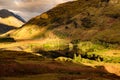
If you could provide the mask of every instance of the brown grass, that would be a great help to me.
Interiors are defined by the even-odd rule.
[[[105,69],[104,67],[93,68],[88,66],[80,65],[78,65],[70,63],[63,63],[51,61],[52,62],[48,61],[46,62],[45,61],[41,62],[36,64],[37,63],[26,63],[22,64],[16,63],[0,64],[0,69],[1,67],[0,74],[1,77],[6,76],[20,76],[40,74],[45,74],[50,73],[48,74],[52,73],[51,74],[55,73],[60,74],[65,74],[68,76],[64,76],[60,77],[60,80],[62,79],[65,80],[65,79],[70,80],[82,78],[86,78],[86,76],[89,78],[103,78],[112,79],[116,79],[120,78],[118,77],[113,74],[108,73]],[[90,73],[92,74],[89,74]]]
[[[44,59],[41,57],[39,57],[30,53],[23,52],[11,51],[0,51],[0,77],[21,77],[33,75],[37,75],[50,74],[58,74],[58,76],[54,76],[58,78],[58,80],[62,80],[60,79],[66,80],[64,79],[68,80],[81,79],[86,79],[86,77],[92,79],[96,78],[96,79],[98,78],[103,79],[101,78],[106,79],[115,80],[119,80],[120,77],[119,77],[114,74],[112,74],[107,71],[108,69],[108,67],[106,71],[106,67],[100,66],[95,67],[97,68],[88,66],[81,64],[75,64],[71,62],[59,62],[49,59]],[[46,75],[45,77],[47,77]]]

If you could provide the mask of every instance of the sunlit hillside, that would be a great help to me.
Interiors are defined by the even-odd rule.
[[[1,9],[3,10],[0,10],[0,34],[4,33],[8,31],[22,26],[25,22],[21,17],[5,9]]]
[[[102,2],[99,0],[89,0],[91,1],[83,0],[80,0],[71,2],[61,4],[50,10],[34,18],[33,18],[24,25],[19,29],[15,31],[16,32],[10,34],[10,36],[16,39],[36,39],[46,37],[52,37],[48,35],[49,33],[49,32],[53,34],[55,38],[55,36],[65,39],[75,40],[79,39],[83,41],[98,41],[110,43],[120,43],[120,36],[119,32],[120,28],[120,18],[119,20],[120,14],[120,3],[112,3],[111,1],[109,2],[104,1]]]
[[[0,70],[0,74],[1,78],[0,79],[11,80],[16,80],[21,75],[20,80],[49,80],[104,80],[119,80],[120,78],[120,22],[120,0],[76,0],[65,3],[60,4],[48,11],[31,19],[26,23],[19,28],[10,31],[4,34],[0,38],[0,66],[4,70]],[[12,17],[7,17],[6,21],[5,23],[13,26],[7,19]],[[9,72],[4,72],[7,70]],[[18,23],[15,24],[18,25]]]

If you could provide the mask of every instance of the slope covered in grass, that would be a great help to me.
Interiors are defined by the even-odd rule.
[[[61,62],[55,61],[51,59],[47,59],[43,57],[34,55],[30,53],[14,51],[0,51],[0,79],[3,80],[21,80],[49,80],[47,79],[52,80],[67,80],[82,79],[86,79],[99,80],[103,79],[104,80],[119,80],[120,77],[112,73],[110,73],[106,70],[104,66],[99,66],[101,65],[94,67],[89,66],[82,64],[74,64],[70,62]],[[92,74],[89,74],[90,73]]]
[[[56,37],[61,38],[72,41],[78,39],[82,40],[83,41],[89,40],[90,41],[97,41],[111,43],[120,43],[120,32],[119,34],[120,26],[120,5],[119,0],[116,4],[114,1],[110,0],[111,1],[101,0],[76,0],[78,1],[69,2],[61,4],[46,12],[41,15],[37,16],[38,17],[33,18],[24,25],[21,28],[10,34],[10,36],[16,39],[37,39],[42,37],[47,38],[49,37],[56,38]],[[52,33],[51,34],[51,35],[48,34]]]
[[[15,14],[8,10],[4,9],[0,10],[0,34],[6,33],[8,31],[19,27],[23,25],[25,22],[21,17]]]

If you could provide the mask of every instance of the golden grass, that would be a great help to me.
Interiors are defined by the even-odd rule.
[[[102,55],[109,56],[117,56],[115,57],[120,56],[120,50],[109,50],[104,52],[103,51]]]
[[[37,35],[39,35],[45,31],[47,29],[43,27],[44,28],[41,28],[36,25],[32,25],[32,26],[23,27],[18,30],[14,31],[10,36],[16,39],[17,40],[21,40],[30,39]]]
[[[113,73],[119,76],[120,76],[120,64],[118,63],[109,63],[99,62],[96,62],[92,63],[82,63],[82,64],[90,66],[96,68],[98,66],[104,66],[106,70],[110,73]]]
[[[22,26],[24,23],[23,22],[19,20],[14,17],[10,16],[11,17],[4,18],[0,18],[0,23],[5,24],[9,26],[17,27],[17,28]]]
[[[49,39],[49,37],[45,39],[28,40],[25,40],[21,41],[23,40],[20,41],[8,43],[7,42],[5,43],[0,43],[1,47],[0,45],[0,48],[2,48],[6,50],[20,50],[21,52],[21,50],[29,52],[33,52],[35,48],[36,49],[41,49],[46,51],[55,50],[64,50],[65,48],[66,45],[67,47],[69,40],[60,39],[56,37],[52,38],[50,37]]]
[[[104,66],[107,71],[111,73],[113,73],[119,76],[120,76],[120,64],[119,63],[117,64],[113,64],[107,63],[109,64],[105,64]]]

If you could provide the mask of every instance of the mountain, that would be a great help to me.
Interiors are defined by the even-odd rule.
[[[0,71],[0,80],[8,80],[17,79],[21,76],[24,76],[20,79],[33,80],[37,79],[42,80],[56,80],[93,80],[120,80],[120,4],[119,0],[77,0],[61,4],[60,4],[52,9],[44,13],[33,18],[19,28],[10,31],[4,34],[4,37],[0,38],[0,68],[2,68]]]
[[[0,34],[4,33],[8,31],[19,27],[25,23],[25,22],[19,15],[15,14],[8,10],[4,9],[0,10]]]
[[[46,12],[41,15],[38,16],[33,18],[30,20],[24,25],[21,28],[10,34],[11,36],[12,37],[16,39],[38,39],[42,37],[43,38],[48,38],[48,37],[64,39],[72,41],[74,40],[91,41],[98,41],[110,43],[120,43],[120,8],[120,4],[119,0],[115,0],[117,1],[115,2],[112,0],[76,0],[78,1],[74,1],[61,4]],[[27,35],[24,35],[25,34]]]

